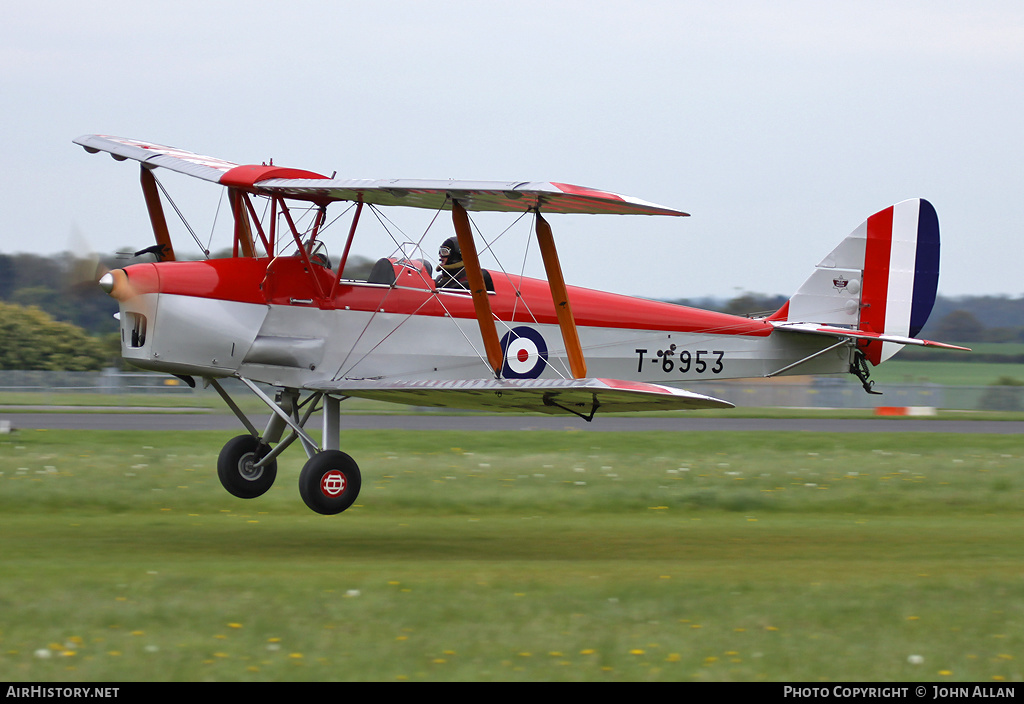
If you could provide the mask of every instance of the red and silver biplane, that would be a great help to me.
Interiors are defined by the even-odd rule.
[[[355,461],[340,450],[340,401],[355,397],[426,406],[575,415],[589,421],[599,412],[733,407],[729,402],[680,389],[693,380],[853,373],[870,392],[869,365],[878,365],[906,345],[953,347],[916,338],[934,304],[938,279],[939,233],[935,210],[926,200],[907,200],[870,216],[821,262],[783,308],[764,318],[748,318],[566,286],[547,217],[559,213],[686,215],[682,212],[626,196],[561,183],[341,179],[277,165],[240,165],[156,144],[90,134],[73,140],[88,151],[140,162],[142,186],[156,240],[156,262],[135,264],[105,273],[99,284],[119,302],[123,358],[136,366],[177,376],[194,385],[196,377],[217,390],[248,431],[225,444],[218,461],[219,480],[235,497],[252,498],[267,492],[276,477],[276,457],[297,439],[309,457],[300,474],[300,494],[312,511],[334,515],[353,505],[362,479]],[[402,249],[379,261],[365,280],[345,278],[346,263],[363,209],[400,206],[451,212],[458,274],[435,282],[430,261]],[[162,168],[226,186],[233,217],[233,257],[176,262],[154,170]],[[547,281],[482,268],[469,211],[531,213]],[[329,203],[350,202],[351,218],[340,260],[331,263],[320,248]],[[272,416],[262,432],[236,405],[219,380],[234,376],[267,404]],[[319,443],[305,430],[311,415],[322,409],[322,435]],[[312,213],[308,225],[299,228],[295,212],[301,207]],[[258,383],[277,389],[272,398]]]

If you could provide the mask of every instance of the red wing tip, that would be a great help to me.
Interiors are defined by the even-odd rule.
[[[551,185],[567,195],[594,199],[606,202],[617,202],[628,208],[632,208],[637,213],[642,213],[679,216],[689,216],[689,213],[684,212],[636,198],[599,189],[558,182],[551,182]]]
[[[673,395],[673,389],[667,387],[641,382],[635,382],[613,379],[602,378],[598,380],[611,389],[624,390],[652,393],[659,393],[669,395]]]

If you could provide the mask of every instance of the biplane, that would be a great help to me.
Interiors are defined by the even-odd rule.
[[[357,463],[341,449],[341,401],[360,397],[423,406],[575,415],[589,422],[599,413],[733,407],[729,402],[683,389],[694,380],[852,373],[872,392],[869,371],[907,345],[954,347],[917,338],[935,301],[939,266],[939,228],[935,209],[924,199],[907,200],[872,215],[824,258],[782,309],[761,318],[741,317],[565,285],[549,218],[558,214],[688,215],[682,211],[606,191],[553,182],[488,182],[449,180],[352,180],[267,163],[242,165],[157,144],[108,136],[89,135],[73,140],[87,151],[139,162],[141,184],[156,242],[149,250],[157,259],[107,271],[98,282],[118,303],[123,358],[133,365],[214,387],[247,431],[225,443],[218,460],[218,477],[228,492],[243,499],[261,496],[275,482],[279,454],[297,440],[308,456],[299,479],[301,497],[314,512],[334,515],[350,507],[360,491],[361,474]],[[233,221],[232,257],[178,262],[162,205],[168,195],[154,173],[162,168],[224,186]],[[438,279],[420,241],[411,251],[402,243],[364,277],[350,278],[346,266],[364,209],[415,208],[450,214],[454,235],[443,244]],[[544,280],[481,267],[480,237],[469,214],[481,211],[509,212],[527,217],[544,265]],[[271,417],[262,430],[242,411],[221,382],[234,377],[267,405]],[[323,248],[330,204],[347,203],[347,230],[337,262]],[[323,429],[318,442],[306,429],[317,411]]]

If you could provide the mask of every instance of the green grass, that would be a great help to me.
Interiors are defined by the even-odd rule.
[[[366,432],[344,438],[364,469],[363,491],[355,508],[337,517],[315,516],[298,499],[296,481],[303,458],[290,450],[282,459],[277,486],[259,500],[238,501],[221,490],[213,466],[226,433],[24,432],[0,440],[0,670],[8,680],[54,681],[251,680],[523,680],[1018,681],[1024,677],[1024,583],[1020,557],[1024,440],[1014,436],[896,434],[473,432]]]

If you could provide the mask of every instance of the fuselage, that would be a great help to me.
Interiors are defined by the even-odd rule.
[[[394,283],[339,279],[333,269],[292,256],[269,259],[243,258],[133,265],[125,269],[127,284],[113,294],[121,301],[122,355],[136,366],[161,372],[206,377],[240,376],[292,389],[325,379],[469,379],[494,377],[485,357],[474,306],[468,291],[437,288],[421,261],[393,261]],[[641,381],[677,386],[694,381],[768,376],[828,346],[828,341],[776,331],[770,322],[570,286],[569,297],[589,376]],[[564,346],[548,282],[492,272],[494,290],[488,297],[505,358],[503,376],[517,378],[552,378],[569,375]],[[839,373],[848,371],[849,351],[835,349],[800,366],[798,373]]]

